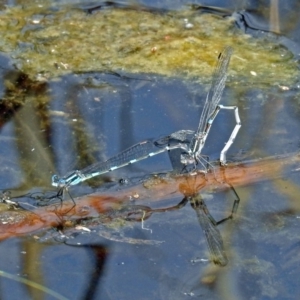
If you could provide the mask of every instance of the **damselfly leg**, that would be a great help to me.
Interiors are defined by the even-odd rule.
[[[221,165],[226,165],[226,153],[233,143],[236,137],[241,126],[241,123],[238,111],[238,107],[236,106],[223,106],[219,105],[221,109],[234,110],[236,124],[229,138],[229,139],[222,150],[220,154],[220,161]]]
[[[61,209],[63,205],[63,201],[65,200],[65,196],[66,192],[68,194],[69,198],[72,202],[72,204],[70,208],[63,212],[64,215],[69,213],[76,205],[75,201],[69,191],[68,187],[60,187],[56,195],[52,196],[48,199],[59,199],[60,201]]]

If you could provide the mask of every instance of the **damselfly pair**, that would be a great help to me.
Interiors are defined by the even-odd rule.
[[[213,122],[217,115],[220,109],[234,110],[235,116],[236,124],[231,134],[229,139],[220,153],[220,161],[221,165],[226,165],[226,154],[236,137],[241,125],[237,106],[227,106],[219,105],[224,88],[227,75],[227,71],[231,56],[233,51],[231,47],[226,47],[219,56],[217,65],[213,73],[211,86],[207,95],[197,130],[196,131],[188,130],[181,130],[173,133],[163,138],[155,140],[147,140],[134,145],[113,157],[103,162],[98,162],[87,167],[81,170],[77,170],[67,173],[63,178],[56,175],[52,176],[52,185],[61,189],[61,191],[65,190],[72,186],[94,177],[120,168],[127,165],[132,164],[147,158],[167,151],[180,150],[180,163],[185,166],[201,164],[205,172],[209,171],[206,165],[207,162],[201,153]]]

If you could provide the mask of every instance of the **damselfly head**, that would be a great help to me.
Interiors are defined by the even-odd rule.
[[[190,140],[190,135],[193,135],[194,133],[194,131],[190,130],[180,130],[176,132],[175,132],[170,135],[170,138],[175,139],[175,140],[183,142],[186,141]]]
[[[52,186],[56,187],[60,187],[60,188],[64,186],[65,184],[65,182],[62,182],[62,181],[59,177],[58,175],[53,175],[52,178]]]

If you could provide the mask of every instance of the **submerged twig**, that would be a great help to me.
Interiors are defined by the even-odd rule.
[[[65,201],[60,205],[51,205],[37,208],[31,211],[21,210],[8,210],[0,213],[0,239],[10,238],[9,237],[31,233],[38,230],[61,226],[63,221],[73,222],[88,218],[96,218],[103,214],[110,215],[114,218],[112,211],[116,212],[133,198],[138,198],[140,202],[144,200],[151,201],[160,201],[178,196],[191,196],[201,190],[212,188],[219,190],[223,190],[230,185],[235,187],[247,185],[257,182],[279,178],[286,172],[296,172],[300,170],[300,155],[297,153],[287,155],[277,156],[241,163],[233,163],[226,166],[215,166],[214,171],[204,174],[200,172],[190,175],[167,176],[160,178],[151,178],[147,181],[141,182],[133,186],[127,187],[113,191],[104,189],[100,192],[83,197],[79,197],[74,199],[76,205],[71,201]]]

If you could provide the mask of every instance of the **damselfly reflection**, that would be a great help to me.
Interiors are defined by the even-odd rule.
[[[196,213],[198,221],[204,234],[210,255],[210,260],[217,265],[226,266],[228,262],[228,259],[225,251],[222,237],[217,227],[220,224],[228,220],[233,218],[237,211],[240,199],[234,188],[231,186],[229,186],[233,193],[235,198],[231,212],[229,216],[224,218],[219,221],[216,221],[211,214],[205,203],[205,202],[200,193],[196,193],[192,195],[184,197],[182,201],[176,205],[170,207],[164,208],[152,209],[146,206],[138,205],[130,206],[131,210],[128,214],[127,218],[131,220],[133,219],[142,221],[142,228],[149,230],[149,229],[144,227],[144,221],[150,217],[152,213],[164,212],[169,211],[181,209],[183,207],[189,202]],[[197,260],[192,260],[195,262]]]
[[[213,218],[200,194],[195,195],[188,198],[192,207],[195,211],[197,215],[198,221],[200,225],[205,236],[210,255],[210,260],[216,264],[222,266],[227,265],[228,259],[224,247],[222,237],[219,230],[218,231],[217,225],[233,217],[233,212],[229,217],[225,218],[218,222]]]
[[[220,153],[220,161],[221,165],[226,165],[226,154],[233,142],[241,126],[238,110],[237,106],[227,106],[219,105],[224,88],[227,75],[227,70],[233,50],[227,46],[219,56],[218,62],[213,74],[211,86],[207,95],[203,110],[201,114],[198,127],[196,131],[188,130],[181,130],[159,139],[153,140],[147,140],[136,144],[104,162],[98,162],[81,170],[77,170],[67,173],[63,178],[56,175],[52,176],[52,185],[61,189],[59,194],[62,194],[63,190],[67,190],[71,186],[77,184],[94,177],[120,168],[127,165],[132,164],[147,158],[167,151],[180,150],[180,154],[179,159],[183,171],[187,165],[191,165],[195,168],[197,164],[201,164],[203,172],[208,172],[208,169],[203,161],[207,163],[201,153],[213,122],[217,115],[220,109],[227,109],[234,110],[236,123],[228,141]]]
[[[231,212],[228,216],[224,218],[219,221],[216,221],[209,211],[204,200],[199,192],[192,193],[188,192],[189,195],[185,197],[176,205],[168,207],[152,209],[149,207],[142,205],[129,205],[130,209],[127,217],[128,220],[141,220],[143,229],[151,230],[151,229],[144,227],[144,221],[148,219],[153,213],[156,213],[170,211],[181,209],[183,207],[189,202],[196,213],[198,221],[204,234],[208,248],[210,256],[210,261],[218,265],[222,266],[226,266],[228,262],[228,259],[225,251],[222,237],[217,227],[220,224],[228,220],[233,218],[237,211],[239,205],[240,199],[234,188],[230,184],[224,183],[223,185],[228,189],[233,192],[234,200]],[[195,187],[195,192],[197,189]],[[190,188],[193,190],[193,187]]]

